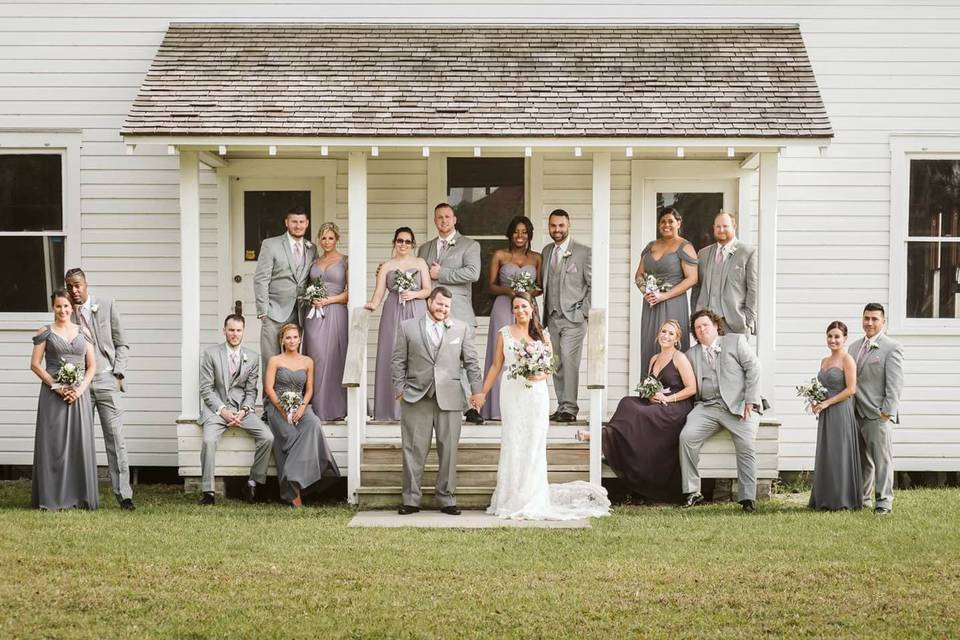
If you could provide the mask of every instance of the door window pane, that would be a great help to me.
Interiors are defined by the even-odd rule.
[[[907,253],[907,318],[960,318],[960,283],[960,243],[940,242],[909,242]]]
[[[960,237],[960,160],[911,160],[909,216],[909,236],[942,237]]]
[[[50,309],[49,296],[55,289],[61,287],[64,270],[64,236],[0,236],[0,271],[7,274],[16,274],[5,279],[4,286],[0,288],[0,312],[44,312]]]
[[[0,231],[14,232],[33,231],[62,231],[62,193],[61,156],[57,154],[9,154],[0,156]]]
[[[682,218],[680,235],[692,243],[697,251],[715,242],[713,235],[713,224],[715,216],[723,209],[723,193],[686,193],[657,192],[657,210],[658,216],[666,207],[673,207],[679,212]]]
[[[473,237],[480,236],[503,236],[510,220],[515,216],[524,214],[524,158],[449,158],[447,168],[447,190],[449,202],[454,208],[458,221],[458,229],[462,234]]]
[[[280,235],[286,232],[284,221],[287,213],[293,208],[299,206],[306,212],[309,223],[310,218],[310,191],[244,191],[244,260],[256,262],[263,239]],[[309,239],[312,235],[309,225],[305,237]]]

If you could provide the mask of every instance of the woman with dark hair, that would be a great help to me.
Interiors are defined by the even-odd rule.
[[[67,291],[59,288],[52,293],[53,322],[41,328],[33,338],[31,369],[42,382],[38,402],[32,481],[31,507],[51,511],[76,508],[97,509],[99,504],[94,428],[93,408],[88,390],[96,372],[96,360],[91,336],[71,321],[74,308]]]
[[[644,293],[644,302],[642,306],[640,339],[641,361],[646,366],[658,352],[658,332],[663,323],[671,319],[676,320],[682,328],[689,325],[689,304],[686,291],[698,283],[698,261],[695,247],[680,235],[682,217],[676,209],[668,207],[659,212],[657,224],[658,238],[647,244],[641,254],[641,259],[635,275],[636,286]],[[690,346],[688,333],[684,330],[681,340],[680,350],[685,352]]]
[[[857,376],[856,360],[845,349],[848,329],[842,321],[834,321],[826,329],[826,342],[831,354],[822,359],[817,378],[826,390],[826,399],[812,405],[811,409],[818,419],[818,433],[815,459],[814,480],[809,504],[810,508],[822,510],[863,509],[863,499],[858,427],[854,409],[854,396],[856,392]]]
[[[546,381],[548,374],[543,372],[524,377],[511,370],[520,362],[520,354],[544,350],[549,354],[552,349],[549,337],[543,328],[533,306],[533,297],[528,293],[518,293],[512,296],[512,311],[514,322],[503,327],[497,335],[493,361],[485,377],[482,394],[488,394],[499,378],[502,416],[501,445],[497,476],[497,485],[487,512],[502,518],[528,520],[565,520],[608,515],[610,503],[603,488],[579,481],[555,485],[548,484],[546,446],[549,427],[549,395]],[[500,374],[505,366],[508,374],[501,378]]]
[[[421,317],[426,314],[426,301],[431,289],[429,268],[425,260],[415,254],[416,245],[414,232],[408,227],[401,227],[395,230],[392,257],[379,268],[377,275],[375,292],[365,308],[373,312],[385,298],[384,307],[380,319],[377,343],[374,394],[374,420],[396,421],[400,419],[400,405],[395,396],[391,378],[391,363],[397,332],[401,323],[408,319]]]
[[[531,245],[534,230],[532,222],[525,216],[516,216],[510,222],[506,231],[507,247],[496,251],[492,256],[488,287],[489,293],[495,297],[490,316],[485,363],[485,375],[493,362],[497,336],[502,328],[512,322],[513,316],[511,306],[513,295],[519,292],[529,293],[534,307],[534,315],[539,315],[535,299],[541,292],[537,287],[542,259],[541,254],[532,250]],[[493,385],[490,397],[483,407],[481,414],[484,419],[500,420],[501,415],[498,383]]]

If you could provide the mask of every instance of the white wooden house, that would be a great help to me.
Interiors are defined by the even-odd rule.
[[[765,367],[765,392],[781,425],[769,455],[779,471],[812,469],[816,423],[803,413],[792,387],[815,373],[828,321],[842,319],[858,334],[860,309],[867,300],[887,303],[891,334],[906,344],[907,374],[900,424],[894,431],[895,466],[901,470],[960,471],[960,323],[957,296],[960,150],[959,7],[845,1],[824,6],[721,2],[594,5],[443,3],[419,5],[315,3],[226,5],[199,1],[191,3],[0,3],[0,263],[7,274],[0,302],[0,465],[31,464],[37,384],[28,370],[29,335],[49,318],[43,298],[68,265],[86,269],[92,289],[119,300],[132,342],[126,419],[131,465],[176,467],[193,476],[199,462],[189,425],[197,416],[197,360],[201,348],[218,340],[221,319],[239,300],[248,311],[257,239],[276,221],[257,219],[278,192],[292,192],[309,203],[312,226],[334,219],[344,232],[342,248],[350,257],[351,308],[364,304],[395,227],[409,224],[422,241],[432,236],[432,205],[451,198],[466,203],[482,184],[451,182],[451,176],[500,158],[519,159],[523,211],[536,225],[536,247],[546,244],[545,214],[560,206],[572,214],[574,235],[594,247],[594,308],[606,312],[593,337],[604,349],[588,379],[584,362],[581,413],[596,429],[638,379],[639,299],[631,277],[643,245],[653,237],[656,208],[675,199],[688,206],[689,236],[718,205],[738,215],[741,236],[759,245],[761,278],[758,348]],[[391,437],[391,425],[367,424],[365,406],[371,390],[375,320],[365,349],[366,376],[352,389],[349,421],[324,427],[357,490],[361,441]],[[468,232],[495,246],[503,221],[474,220]],[[465,431],[470,440],[496,442],[495,425]],[[247,339],[255,344],[258,326],[251,320]]]

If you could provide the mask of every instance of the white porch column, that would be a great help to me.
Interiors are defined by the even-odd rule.
[[[199,409],[200,309],[200,238],[199,162],[197,152],[181,151],[180,156],[180,220],[181,322],[181,409],[178,423],[197,423]]]
[[[776,412],[775,399],[776,359],[776,279],[777,255],[778,168],[779,152],[762,152],[760,156],[759,169],[758,251],[759,257],[758,325],[757,329],[758,353],[762,368],[762,394],[772,405],[773,412]]]
[[[351,318],[351,338],[362,343],[351,345],[350,353],[357,361],[359,368],[355,386],[348,387],[348,413],[347,420],[348,442],[348,501],[355,505],[358,499],[357,491],[360,486],[360,467],[362,459],[362,446],[365,440],[367,384],[366,379],[367,340],[366,323],[361,324],[364,330],[353,332],[354,320],[357,313],[364,313],[362,308],[367,298],[367,163],[366,153],[361,151],[350,151],[348,159],[348,248],[350,260],[348,279],[349,306]]]
[[[590,482],[599,485],[602,478],[601,455],[601,443],[602,421],[605,412],[604,401],[608,362],[607,356],[610,265],[609,258],[610,234],[611,156],[610,152],[598,152],[593,154],[592,217],[592,249],[591,307],[595,312],[591,313],[588,344],[588,368],[590,451]]]

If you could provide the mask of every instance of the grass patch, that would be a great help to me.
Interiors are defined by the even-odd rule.
[[[247,505],[229,500],[202,509],[176,487],[138,487],[138,512],[129,515],[110,504],[99,512],[43,513],[29,510],[29,482],[0,482],[0,637],[198,638],[243,637],[695,637],[845,637],[948,638],[960,636],[960,489],[900,491],[893,517],[881,518],[869,513],[811,513],[795,501],[762,502],[756,515],[744,516],[735,504],[708,505],[688,512],[669,507],[621,507],[588,530],[501,529],[485,530],[346,529],[353,510],[346,506],[307,508],[296,513],[279,505]]]

